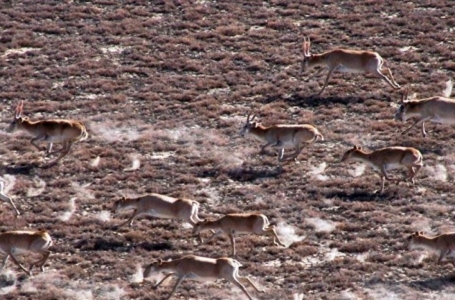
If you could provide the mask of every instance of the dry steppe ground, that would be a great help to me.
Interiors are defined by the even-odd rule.
[[[276,225],[288,248],[273,246],[271,240],[254,235],[237,238],[237,258],[243,265],[239,274],[248,274],[268,292],[260,294],[247,287],[256,299],[454,299],[455,270],[451,264],[435,265],[436,256],[426,251],[406,249],[406,236],[418,229],[433,234],[454,230],[455,134],[451,125],[428,124],[429,137],[422,138],[417,128],[402,136],[405,125],[392,119],[402,92],[367,74],[335,74],[322,97],[315,97],[326,75],[300,74],[301,44],[304,36],[311,37],[314,54],[338,47],[375,50],[383,56],[399,84],[406,85],[421,98],[441,94],[455,69],[454,34],[454,7],[452,1],[281,1],[111,1],[34,1],[13,0],[0,2],[0,95],[2,128],[11,121],[15,104],[24,99],[24,114],[34,119],[73,118],[85,122],[91,138],[76,145],[59,166],[41,169],[42,155],[35,150],[24,132],[9,134],[1,130],[1,176],[7,181],[7,191],[23,214],[16,220],[8,204],[0,204],[0,221],[4,230],[33,228],[49,230],[56,244],[44,272],[26,276],[10,261],[0,276],[0,299],[165,299],[172,287],[173,280],[153,292],[154,277],[141,286],[140,267],[156,258],[167,259],[190,253],[213,257],[229,254],[229,242],[226,236],[200,246],[191,236],[191,227],[176,221],[142,218],[131,228],[114,229],[128,217],[111,213],[112,203],[123,194],[133,196],[154,192],[200,200],[203,219],[233,212],[262,212]],[[414,186],[387,184],[384,194],[374,194],[379,187],[379,177],[358,163],[340,164],[341,154],[355,144],[371,149],[394,145],[415,146],[423,152],[425,165]],[[274,152],[258,156],[261,144],[252,137],[242,138],[237,134],[251,110],[264,123],[311,123],[319,128],[326,140],[307,147],[297,161],[279,166]],[[237,287],[224,281],[201,283],[188,280],[181,285],[173,299],[244,299]],[[30,256],[20,256],[19,260],[30,264]]]

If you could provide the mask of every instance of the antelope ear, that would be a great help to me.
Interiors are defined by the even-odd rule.
[[[161,265],[163,263],[162,259],[158,259],[158,265]]]
[[[423,231],[420,231],[419,234],[421,236],[424,234]]]

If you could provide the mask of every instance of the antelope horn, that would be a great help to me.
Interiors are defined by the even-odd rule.
[[[310,38],[308,37],[304,37],[303,48],[304,56],[308,57],[309,55],[310,57],[310,47],[311,43],[310,42]]]
[[[407,86],[404,91],[401,99],[401,103],[405,102],[404,101],[408,99],[409,93],[409,86]]]
[[[16,107],[16,118],[18,118],[22,115],[23,109],[23,99]]]

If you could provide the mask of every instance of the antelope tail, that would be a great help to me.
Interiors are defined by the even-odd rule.
[[[83,130],[80,136],[79,142],[80,141],[82,141],[87,139],[89,135],[88,134],[86,128],[83,128]]]

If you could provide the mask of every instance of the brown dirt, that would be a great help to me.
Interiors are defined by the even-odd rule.
[[[312,72],[300,75],[302,36],[310,36],[314,54],[339,47],[379,51],[398,83],[425,97],[440,94],[455,69],[453,2],[447,1],[328,1],[152,1],[77,1],[0,1],[0,100],[4,127],[10,122],[15,103],[25,100],[25,114],[33,119],[57,117],[79,119],[89,127],[90,139],[77,145],[61,165],[40,169],[41,155],[31,146],[25,133],[0,133],[3,178],[23,215],[16,220],[7,204],[0,205],[2,229],[40,228],[48,230],[56,242],[44,273],[25,277],[10,261],[0,277],[1,299],[164,299],[171,289],[170,283],[153,292],[150,281],[142,287],[133,283],[137,268],[154,259],[165,259],[191,253],[213,257],[229,254],[229,240],[224,237],[200,246],[191,238],[191,230],[178,221],[142,219],[132,228],[115,229],[127,216],[108,216],[113,203],[122,193],[131,196],[154,192],[200,200],[202,217],[231,212],[262,212],[279,225],[282,235],[305,237],[286,248],[274,247],[269,239],[245,235],[237,238],[237,258],[243,265],[240,274],[249,274],[268,292],[262,295],[248,288],[256,299],[450,299],[455,292],[452,265],[435,265],[436,258],[424,251],[408,251],[404,237],[417,230],[435,233],[453,230],[455,158],[452,153],[453,126],[428,124],[429,135],[425,140],[415,128],[406,137],[399,134],[405,125],[392,120],[401,93],[370,75],[335,74],[322,97],[312,97],[321,87],[326,74],[311,78]],[[415,146],[423,152],[426,168],[418,175],[416,186],[387,184],[383,195],[372,193],[379,188],[379,178],[368,168],[363,174],[359,163],[340,164],[341,154],[355,143],[371,149],[392,145]],[[275,153],[257,156],[261,144],[250,137],[244,139],[237,135],[249,111],[256,112],[263,123],[312,123],[320,129],[326,140],[307,147],[296,162],[278,166]],[[174,299],[233,299],[242,297],[237,287],[223,281],[205,284],[187,280],[179,288]],[[29,264],[30,258],[21,255],[19,259]]]

